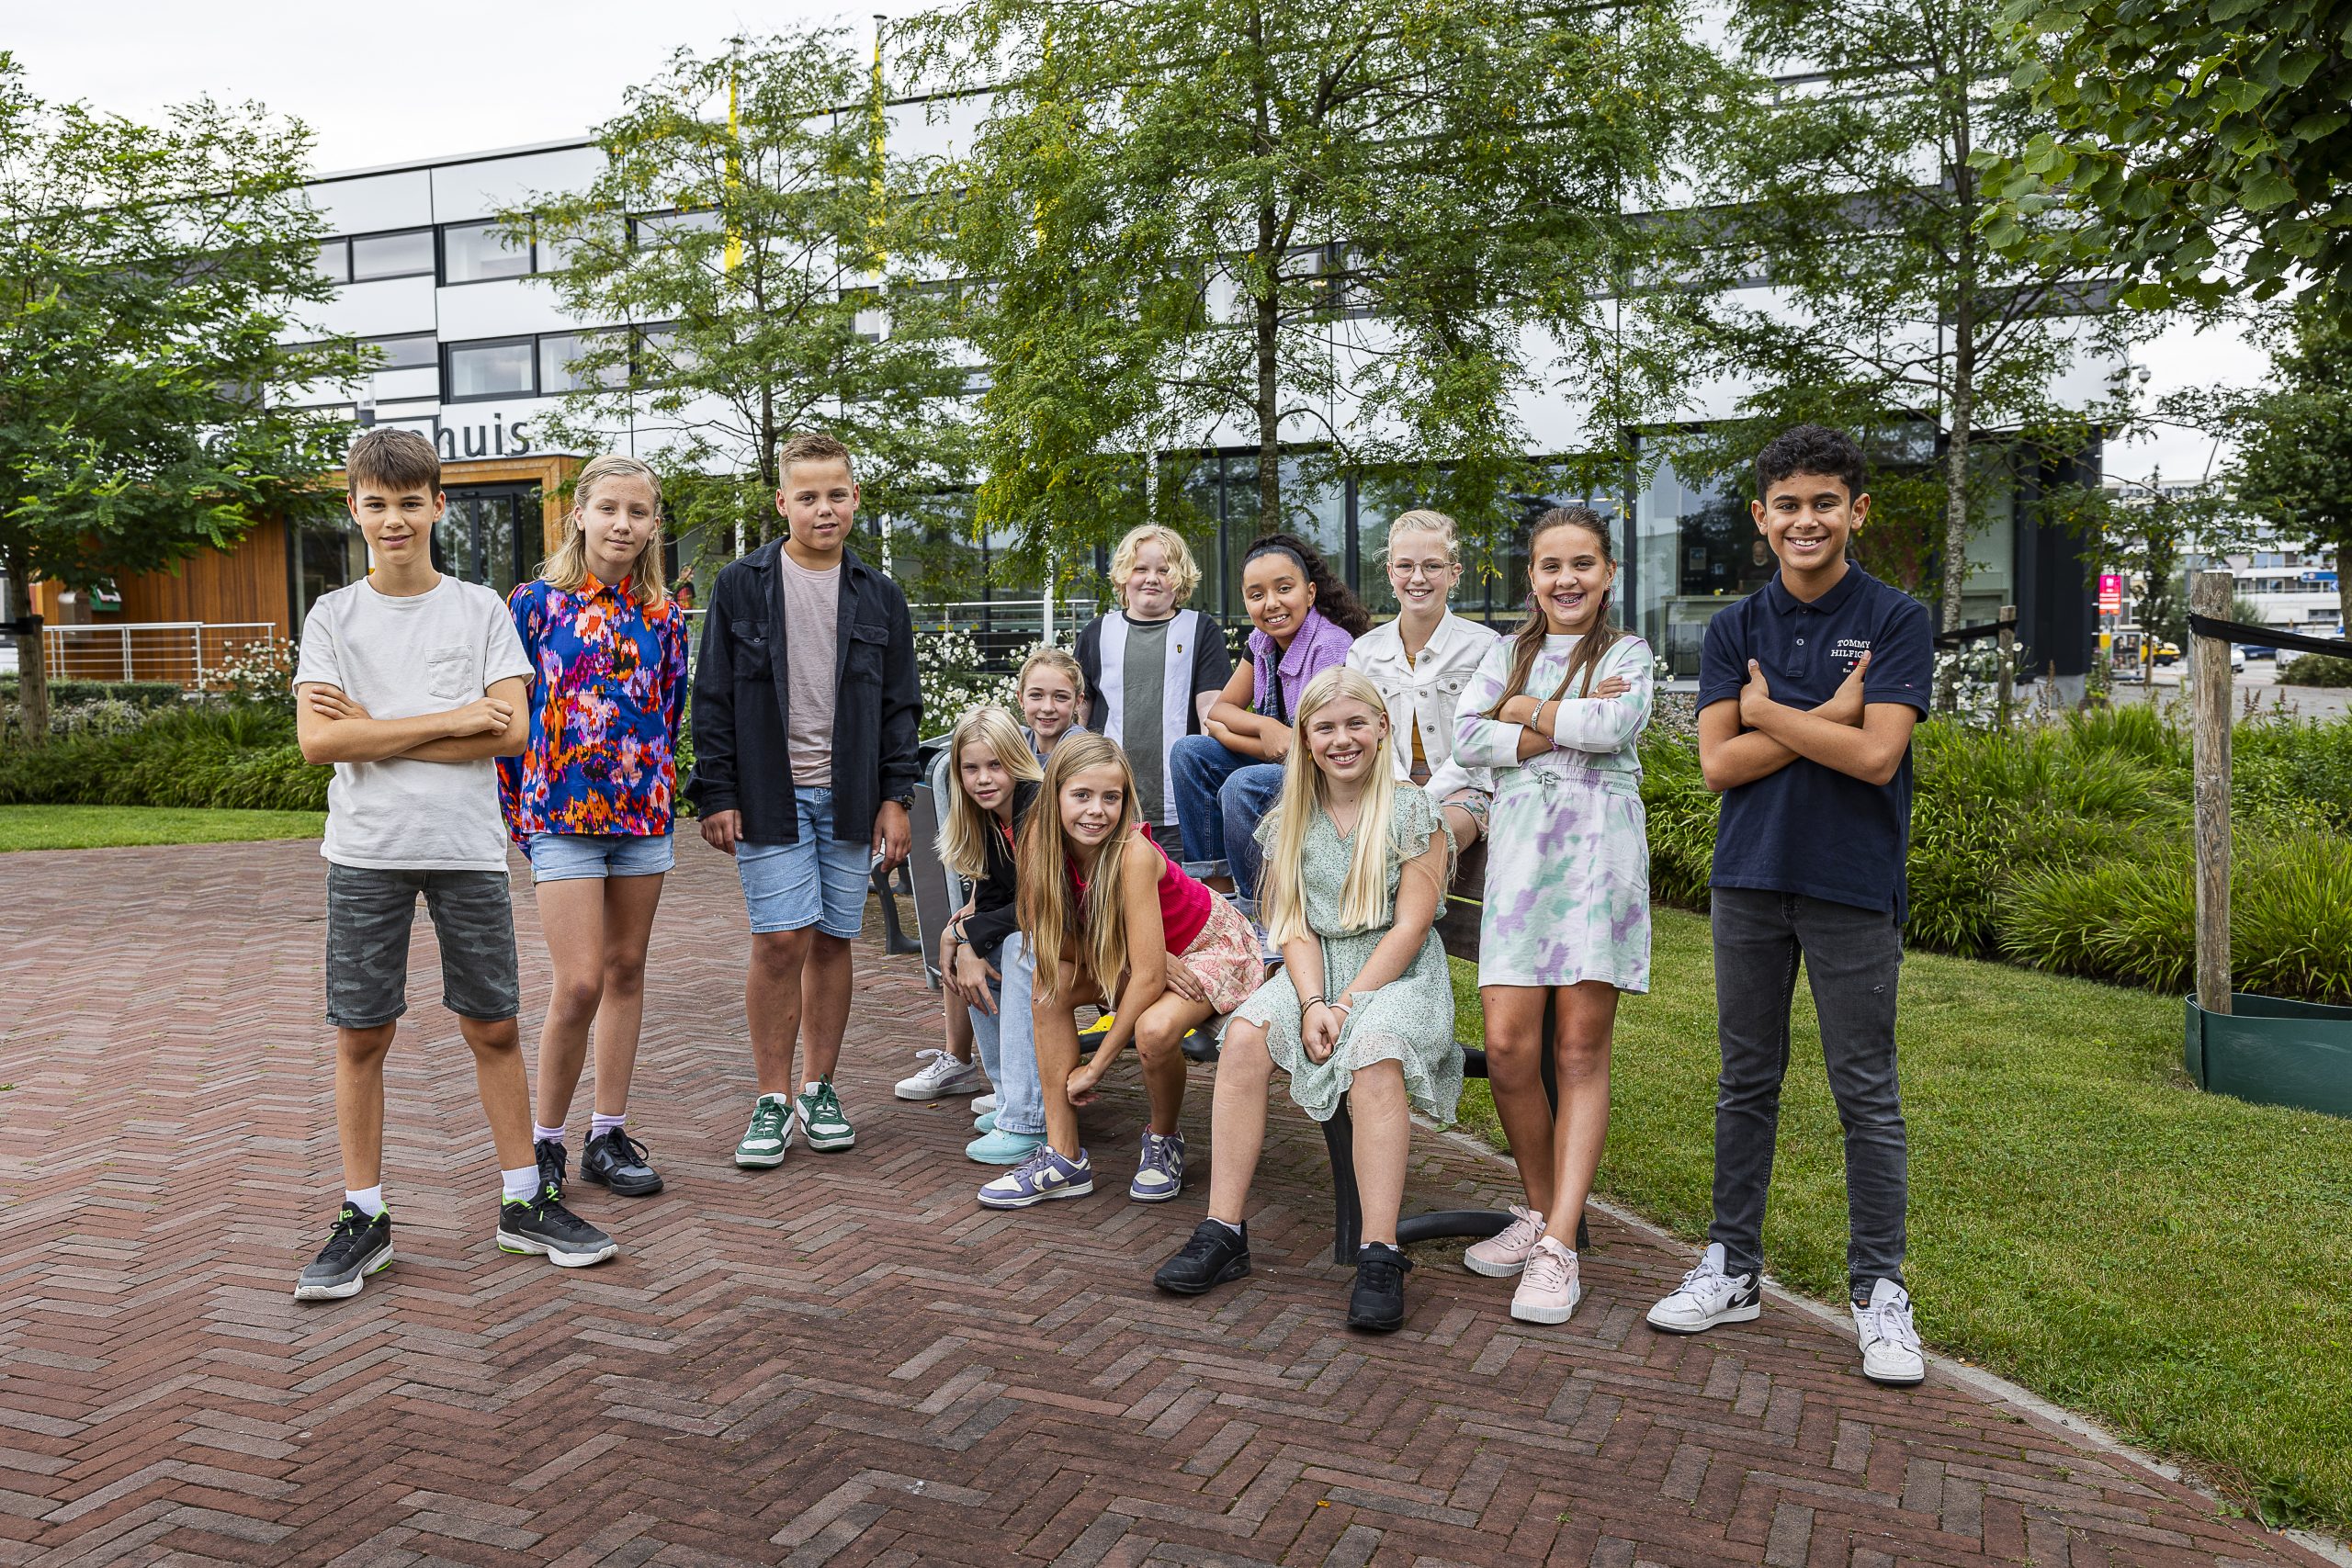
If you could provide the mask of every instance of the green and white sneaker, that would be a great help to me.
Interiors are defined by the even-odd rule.
[[[797,1102],[799,1119],[810,1148],[820,1152],[850,1148],[854,1144],[854,1135],[828,1076],[806,1087]]]
[[[780,1165],[790,1144],[797,1119],[790,1096],[781,1093],[761,1095],[756,1101],[750,1123],[735,1152],[735,1162],[741,1168],[767,1168]]]

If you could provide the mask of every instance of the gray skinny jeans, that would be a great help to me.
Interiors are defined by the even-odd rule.
[[[1907,1194],[1907,1155],[1896,1062],[1895,1020],[1902,940],[1893,915],[1792,893],[1717,887],[1710,895],[1721,1053],[1710,1242],[1722,1244],[1732,1275],[1762,1272],[1761,1233],[1774,1156],[1781,1088],[1789,1064],[1792,995],[1801,959],[1815,1003],[1828,1078],[1843,1129],[1849,1213],[1849,1273],[1854,1298],[1866,1301],[1878,1278],[1902,1282]]]

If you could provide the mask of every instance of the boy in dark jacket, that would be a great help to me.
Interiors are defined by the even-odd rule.
[[[846,548],[860,496],[848,450],[833,437],[808,434],[787,438],[779,452],[777,508],[790,532],[724,568],[712,587],[693,690],[694,773],[687,786],[706,841],[735,857],[753,933],[745,1003],[760,1094],[735,1160],[743,1168],[781,1164],[797,1127],[815,1150],[847,1149],[855,1139],[831,1081],[845,1028],[851,994],[851,942],[859,935],[871,870],[899,865],[909,853],[921,703],[909,610],[900,589]],[[795,1045],[805,1026],[808,1077],[795,1079]]]

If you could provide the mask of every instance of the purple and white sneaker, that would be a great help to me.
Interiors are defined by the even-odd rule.
[[[1182,1134],[1161,1135],[1148,1132],[1143,1134],[1138,1168],[1130,1185],[1130,1201],[1141,1202],[1157,1202],[1173,1200],[1180,1195],[1183,1182],[1185,1146]]]
[[[1074,1161],[1061,1156],[1048,1145],[1039,1148],[1027,1160],[980,1188],[977,1200],[982,1206],[1005,1210],[1023,1208],[1051,1200],[1080,1197],[1093,1190],[1091,1165],[1083,1148]]]

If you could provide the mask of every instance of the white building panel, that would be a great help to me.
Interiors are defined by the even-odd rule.
[[[308,186],[311,198],[325,218],[327,233],[343,235],[423,226],[434,222],[432,180],[428,170],[420,169],[324,181]]]
[[[433,220],[445,224],[488,218],[528,206],[533,196],[583,190],[594,178],[602,166],[603,153],[595,146],[582,145],[440,165],[431,170]]]
[[[578,324],[558,306],[553,288],[541,278],[513,278],[445,287],[437,290],[438,332],[445,342],[517,335],[527,333],[573,331]]]
[[[346,285],[340,288],[333,301],[319,309],[319,323],[323,333],[365,337],[433,332],[435,326],[435,287],[432,276],[419,276]]]

